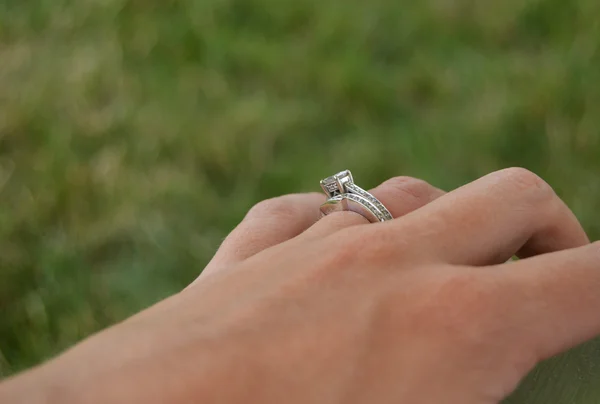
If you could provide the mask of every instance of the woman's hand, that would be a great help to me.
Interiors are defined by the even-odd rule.
[[[398,219],[373,225],[352,212],[336,213],[318,221],[318,205],[324,200],[316,194],[287,196],[259,204],[227,239],[211,263],[195,283],[181,293],[88,340],[48,364],[0,385],[0,402],[155,403],[367,404],[425,403],[489,404],[501,401],[538,362],[595,336],[600,330],[600,245],[590,243],[575,217],[544,181],[524,169],[509,169],[491,174],[446,195],[418,179],[393,179],[372,191]],[[504,263],[517,253],[523,260]]]

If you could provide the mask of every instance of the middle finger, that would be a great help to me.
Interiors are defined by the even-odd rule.
[[[447,263],[465,265],[484,265],[504,262],[515,254],[524,257],[577,247],[589,243],[589,239],[575,216],[546,183],[533,173],[521,168],[512,168],[493,173],[441,197],[436,201],[397,222],[385,223],[392,231],[410,234],[420,250],[432,251],[435,257]]]

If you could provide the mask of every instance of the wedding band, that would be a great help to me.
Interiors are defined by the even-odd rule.
[[[357,195],[345,193],[328,199],[321,207],[321,211],[324,216],[337,212],[348,211],[354,212],[359,214],[366,218],[371,223],[381,222],[386,220],[382,215],[380,211],[375,208],[368,200]]]
[[[352,175],[348,169],[321,181],[321,186],[323,190],[329,198],[326,203],[321,206],[321,211],[324,216],[335,212],[344,211],[351,211],[360,214],[371,222],[382,222],[394,219],[389,211],[377,198],[354,183]]]

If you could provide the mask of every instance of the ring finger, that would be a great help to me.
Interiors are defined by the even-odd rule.
[[[249,258],[262,251],[298,236],[311,238],[324,236],[348,226],[369,223],[366,219],[356,213],[342,212],[330,215],[319,221],[319,205],[325,201],[324,195],[314,194],[287,195],[262,202],[253,208],[239,226],[226,238],[218,252],[202,273],[207,274]],[[395,218],[403,216],[442,196],[444,192],[419,179],[404,176],[392,178],[371,191],[390,211]]]
[[[444,195],[444,191],[437,188],[422,180],[411,177],[403,176],[399,176],[388,180],[371,191],[374,196],[387,207],[387,208],[395,219],[406,215],[422,207]],[[369,223],[368,220],[359,214],[350,211],[346,212],[338,212],[325,217],[305,232],[302,236],[312,238],[325,236],[336,232],[347,227]]]

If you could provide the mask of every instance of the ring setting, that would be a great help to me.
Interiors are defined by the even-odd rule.
[[[345,170],[334,175],[326,178],[321,181],[321,187],[329,199],[321,206],[321,211],[323,216],[342,211],[352,211],[361,215],[372,223],[390,221],[393,217],[387,208],[373,195],[355,184],[352,174],[349,170]]]

